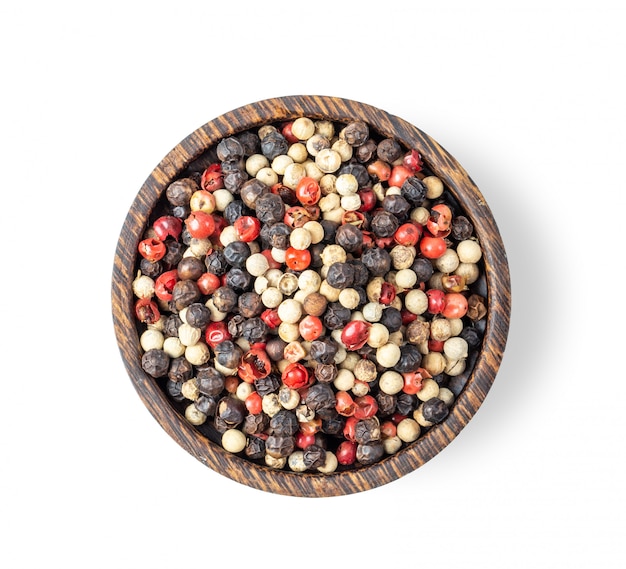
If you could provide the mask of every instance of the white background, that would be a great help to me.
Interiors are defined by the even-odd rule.
[[[360,2],[222,2],[4,2],[0,10],[0,126],[2,250],[0,320],[3,334],[0,409],[0,567],[212,567],[220,557],[237,567],[313,566],[479,568],[623,568],[625,519],[624,464],[624,247],[625,9],[617,2],[518,2],[514,3],[394,1],[370,6]],[[224,112],[264,98],[299,94],[333,95],[369,103],[412,122],[443,145],[470,173],[493,211],[508,252],[513,288],[513,310],[508,344],[499,375],[478,414],[448,448],[419,470],[381,488],[346,497],[311,499],[276,496],[234,482],[202,465],[170,439],[145,409],[126,375],[114,336],[110,308],[110,281],[114,251],[123,220],[140,186],[163,156],[195,129]]]

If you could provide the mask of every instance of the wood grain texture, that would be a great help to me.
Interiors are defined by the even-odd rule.
[[[332,97],[303,95],[275,98],[253,103],[231,111],[205,124],[179,143],[157,166],[140,189],[123,224],[115,254],[112,278],[112,308],[114,331],[127,372],[138,394],[150,412],[165,431],[182,447],[211,469],[238,482],[261,490],[284,495],[314,497],[346,495],[371,489],[391,482],[417,469],[444,449],[470,421],[484,400],[497,374],[507,342],[511,303],[510,275],[505,248],[495,220],[480,191],[460,164],[435,141],[415,126],[382,110],[360,102]],[[397,453],[371,466],[329,475],[280,471],[257,465],[225,451],[184,420],[155,381],[142,370],[138,333],[132,316],[134,300],[132,291],[138,243],[156,203],[169,184],[206,151],[224,137],[272,122],[300,117],[346,122],[361,118],[380,134],[395,138],[407,147],[418,149],[427,165],[449,188],[473,224],[482,247],[489,312],[487,318],[482,351],[470,376],[447,418],[416,441]]]

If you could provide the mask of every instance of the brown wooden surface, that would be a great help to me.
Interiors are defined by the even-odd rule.
[[[202,126],[177,145],[158,165],[140,189],[123,225],[115,255],[112,279],[112,308],[114,329],[125,366],[138,394],[155,419],[176,442],[208,467],[240,483],[265,491],[286,495],[312,497],[345,495],[381,486],[413,471],[435,456],[450,443],[474,415],[486,396],[498,372],[508,336],[511,297],[509,269],[505,249],[496,223],[484,198],[465,170],[435,141],[415,126],[382,110],[360,102],[323,96],[290,96],[259,101],[231,111]],[[372,466],[328,475],[280,471],[257,465],[227,452],[207,439],[181,417],[156,382],[142,370],[139,340],[133,317],[132,282],[134,278],[137,246],[153,208],[168,185],[196,159],[222,138],[264,124],[301,116],[345,122],[359,118],[365,121],[380,134],[395,138],[409,148],[416,148],[433,172],[443,180],[473,223],[483,251],[489,310],[483,344],[484,348],[464,389],[455,402],[448,417],[406,448]]]

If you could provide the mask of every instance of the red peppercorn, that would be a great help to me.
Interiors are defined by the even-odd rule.
[[[406,326],[417,319],[417,315],[409,311],[405,308],[404,307],[401,311],[402,321],[402,325]]]
[[[371,323],[359,320],[355,320],[347,323],[341,334],[341,341],[348,351],[355,351],[363,347],[367,341],[369,334],[369,329],[372,325]]]
[[[337,447],[336,455],[338,463],[345,466],[350,465],[354,463],[356,459],[356,450],[357,446],[355,442],[345,440]]]
[[[182,231],[182,221],[177,217],[168,215],[166,216],[161,216],[155,220],[152,227],[160,240],[164,241],[169,237],[171,237],[177,241]]]
[[[386,162],[382,160],[378,159],[370,163],[367,167],[367,172],[372,176],[382,182],[388,181],[391,175],[392,170],[390,165]]]
[[[322,425],[322,421],[320,417],[317,416],[309,421],[301,422],[300,427],[301,432],[305,435],[314,435],[321,430]],[[300,390],[299,392],[303,401],[306,397],[306,390]]]
[[[432,207],[430,213],[426,226],[428,230],[433,236],[440,237],[445,237],[449,235],[451,231],[452,215],[450,208],[446,204],[437,204]]]
[[[409,168],[403,164],[401,165],[394,166],[389,177],[388,182],[389,186],[402,187],[406,179],[413,175],[414,172]]]
[[[283,126],[281,130],[282,135],[284,136],[288,143],[293,144],[301,141],[292,133],[293,121],[289,121]]]
[[[270,329],[274,329],[278,327],[282,322],[278,314],[278,309],[267,309],[262,313],[260,317]]]
[[[285,257],[285,264],[291,269],[297,271],[302,271],[309,267],[311,260],[311,254],[308,249],[300,250],[290,247],[286,250]]]
[[[462,293],[449,293],[445,295],[445,306],[441,313],[447,318],[461,318],[466,315],[469,307],[467,298]]]
[[[342,224],[351,224],[358,228],[362,227],[365,222],[365,218],[364,214],[360,211],[345,211],[342,216]]]
[[[200,185],[202,189],[211,192],[224,188],[223,174],[220,163],[215,163],[206,168],[201,177]]]
[[[306,206],[315,204],[321,199],[321,190],[317,181],[310,177],[304,176],[297,184],[295,192],[299,202]]]
[[[242,216],[236,220],[233,224],[238,236],[241,241],[248,242],[252,242],[259,236],[261,228],[261,223],[257,218],[250,216]]]
[[[408,246],[415,246],[418,242],[422,233],[419,225],[415,223],[405,223],[398,228],[394,235],[395,242],[401,245]]]
[[[255,415],[261,413],[262,409],[262,398],[258,392],[254,391],[248,395],[245,400],[245,405],[249,413]]]
[[[149,261],[154,262],[158,261],[164,257],[167,251],[165,243],[159,239],[155,238],[148,238],[139,242],[138,247],[138,251],[140,255]]]
[[[426,293],[428,300],[428,312],[432,314],[438,314],[442,313],[445,307],[446,303],[446,294],[442,291],[438,289],[429,289]]]
[[[198,278],[197,283],[198,287],[203,295],[211,295],[216,289],[220,287],[221,283],[220,278],[216,275],[212,273],[205,272]]]
[[[241,362],[238,368],[238,374],[241,379],[248,383],[253,383],[254,381],[268,376],[271,371],[271,361],[264,349],[252,348],[242,358]]]
[[[425,233],[419,243],[420,250],[423,256],[429,259],[436,259],[442,256],[448,248],[443,237],[434,236],[429,233]]]
[[[296,363],[291,363],[286,367],[282,373],[281,378],[284,384],[293,389],[299,389],[306,386],[309,382],[309,374],[306,368],[302,364]]]
[[[413,395],[421,391],[424,377],[420,371],[403,373],[404,385],[402,389],[403,392],[408,394]]]
[[[232,338],[225,321],[220,321],[218,322],[211,322],[207,327],[205,333],[205,339],[207,344],[213,349],[215,349],[217,345],[227,340],[231,340]]]
[[[140,298],[135,304],[135,314],[137,319],[142,322],[148,324],[153,324],[159,320],[160,314],[157,304],[149,298]]]
[[[205,239],[212,235],[215,229],[215,221],[212,215],[202,210],[197,210],[191,212],[184,222],[190,235],[194,238],[201,239]]]
[[[389,305],[395,300],[396,294],[395,287],[391,283],[385,282],[381,286],[381,290],[379,302],[384,305]]]
[[[355,409],[355,404],[353,399],[349,393],[345,391],[338,391],[335,396],[336,402],[335,408],[338,413],[343,416],[348,417],[354,415]]]
[[[323,331],[323,325],[321,320],[317,316],[307,315],[300,322],[298,326],[299,328],[299,332],[303,339],[307,341],[312,341],[320,337]]]
[[[356,425],[359,420],[353,415],[346,419],[343,430],[343,434],[344,438],[348,441],[354,441],[356,432]]]
[[[294,206],[287,209],[283,220],[285,224],[292,228],[296,228],[304,226],[309,221],[313,220],[311,213],[303,206]]]
[[[443,348],[444,342],[440,340],[437,340],[429,339],[427,343],[429,351],[432,352],[442,352]]]
[[[158,276],[155,282],[155,295],[161,300],[166,301],[170,301],[173,297],[172,293],[175,285],[179,280],[177,268],[172,270],[167,271]]]
[[[304,449],[310,445],[315,443],[315,433],[305,433],[300,430],[296,433],[295,438],[295,443],[297,448]]]
[[[393,421],[388,420],[381,423],[380,428],[381,434],[383,438],[391,438],[397,435],[397,428]]]
[[[271,269],[279,269],[282,267],[282,263],[279,262],[275,260],[271,253],[271,250],[266,249],[266,250],[261,251],[261,255],[265,256],[268,261],[270,270]]]
[[[417,151],[413,149],[406,153],[403,159],[403,165],[409,168],[413,173],[421,171],[422,167],[422,162],[421,155]]]
[[[367,418],[372,417],[377,413],[378,409],[378,405],[375,398],[370,395],[366,395],[361,397],[357,397],[354,402],[356,406],[355,410],[354,417],[359,420]]]
[[[377,203],[377,198],[375,192],[370,188],[365,188],[357,192],[361,200],[361,206],[358,210],[362,212],[367,212],[372,211],[375,207]]]

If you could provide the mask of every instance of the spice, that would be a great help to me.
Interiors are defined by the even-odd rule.
[[[411,444],[447,418],[481,344],[487,305],[478,285],[483,265],[482,250],[472,224],[446,190],[443,182],[423,163],[418,149],[405,149],[399,141],[373,132],[362,119],[344,123],[300,117],[266,125],[219,140],[207,155],[214,162],[169,184],[138,246],[133,310],[138,326],[143,370],[160,384],[190,424],[219,433],[224,450],[271,468],[328,473],[371,464]]]

